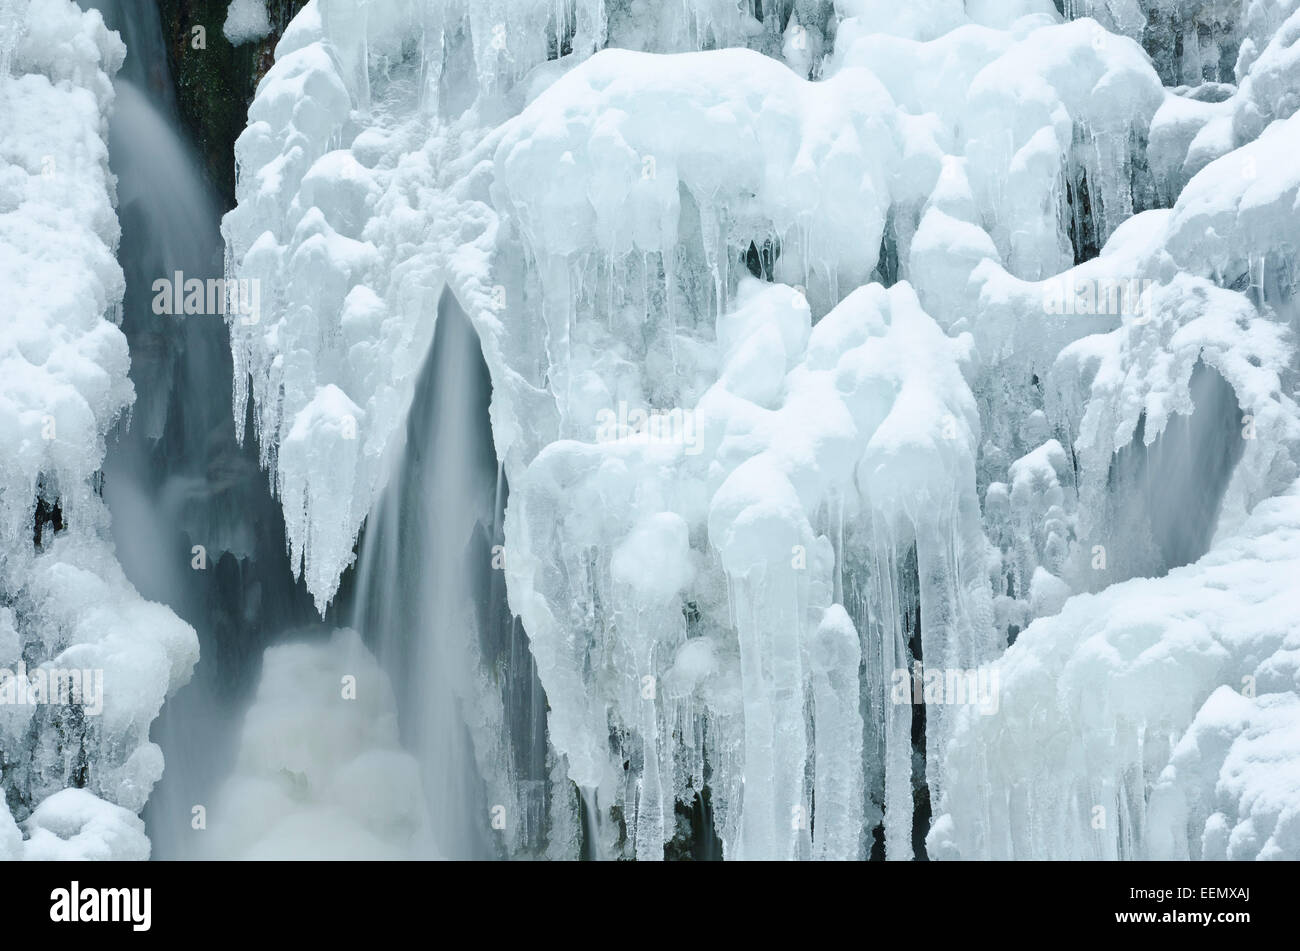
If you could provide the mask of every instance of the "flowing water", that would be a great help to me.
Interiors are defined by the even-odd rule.
[[[110,146],[123,232],[119,258],[128,279],[122,327],[129,340],[137,399],[132,415],[114,435],[103,470],[118,556],[129,579],[145,597],[168,604],[199,632],[201,655],[193,680],[166,704],[151,734],[164,750],[166,770],[144,813],[155,858],[200,858],[206,844],[191,822],[195,805],[209,806],[234,763],[242,713],[257,682],[262,650],[276,641],[323,637],[327,630],[289,568],[281,512],[258,465],[251,423],[245,446],[237,445],[231,414],[231,357],[223,316],[155,314],[155,281],[222,278],[221,210],[180,127],[157,8],[153,4],[99,0],[93,3],[128,44],[128,58],[117,80]],[[527,812],[528,838],[537,841],[545,806],[545,705],[522,634],[506,609],[502,573],[493,566],[493,545],[499,543],[505,491],[494,452],[487,409],[491,389],[476,334],[449,292],[439,305],[434,343],[419,381],[407,426],[406,445],[366,526],[358,560],[326,622],[346,621],[360,632],[389,674],[397,697],[402,743],[419,759],[437,855],[470,858],[495,854],[484,816],[490,806],[466,721],[481,657],[503,660],[500,688]]]
[[[474,551],[475,534],[491,530],[495,515],[497,468],[487,415],[489,385],[475,333],[453,296],[447,292],[440,302],[433,349],[420,376],[407,425],[406,449],[385,493],[370,516],[362,550],[352,623],[372,646],[392,680],[397,695],[404,742],[420,760],[435,841],[443,857],[466,858],[486,856],[489,844],[482,838],[483,823],[469,820],[489,809],[477,780],[472,747],[460,708],[472,695],[476,666],[470,650],[477,640],[478,617],[475,608],[487,595],[492,562]]]
[[[128,44],[128,55],[116,83],[116,103],[110,126],[110,160],[116,177],[122,234],[119,256],[127,281],[122,325],[130,346],[137,404],[111,439],[104,467],[104,495],[112,513],[116,551],[127,577],[146,598],[166,603],[199,632],[201,659],[191,683],[167,702],[151,734],[163,749],[167,767],[144,814],[156,858],[184,858],[199,855],[201,842],[191,824],[193,806],[207,804],[229,764],[243,702],[255,681],[262,648],[276,632],[314,621],[309,601],[289,573],[280,512],[257,465],[255,445],[238,446],[231,417],[231,363],[224,319],[218,314],[176,316],[154,313],[155,280],[221,278],[220,208],[192,150],[180,132],[157,9],[153,3],[92,2]]]

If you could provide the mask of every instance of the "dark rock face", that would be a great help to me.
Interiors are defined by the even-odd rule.
[[[247,111],[259,81],[274,62],[273,51],[282,33],[307,0],[268,0],[267,6],[272,32],[265,39],[233,47],[222,32],[229,0],[158,0],[168,59],[175,82],[177,108],[191,138],[200,152],[206,173],[218,193],[225,208],[233,207],[235,190],[234,143],[246,125]]]

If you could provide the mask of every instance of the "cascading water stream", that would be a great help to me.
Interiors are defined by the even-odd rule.
[[[1148,446],[1144,444],[1145,421],[1141,419],[1131,443],[1115,454],[1110,473],[1110,496],[1117,511],[1111,518],[1119,534],[1130,534],[1118,548],[1121,553],[1120,570],[1139,576],[1161,577],[1172,569],[1195,561],[1208,550],[1225,488],[1242,454],[1242,413],[1232,389],[1218,373],[1198,361],[1188,384],[1196,412],[1176,419]],[[1198,465],[1189,465],[1187,460],[1198,460]]]
[[[488,809],[463,711],[475,686],[476,629],[491,588],[491,562],[476,555],[475,537],[495,525],[497,467],[487,413],[490,388],[477,337],[455,298],[447,291],[439,304],[434,343],[418,382],[407,424],[405,450],[367,524],[358,571],[353,624],[372,646],[391,679],[397,696],[403,742],[419,759],[434,840],[443,858],[472,858],[490,855],[483,819]]]
[[[168,702],[152,733],[164,751],[167,767],[144,813],[156,858],[193,858],[208,854],[208,844],[192,824],[195,806],[210,807],[236,763],[242,711],[256,682],[263,648],[276,640],[318,639],[322,626],[287,562],[281,510],[269,493],[252,438],[238,446],[230,414],[231,360],[225,323],[220,313],[157,314],[158,279],[169,296],[178,281],[208,281],[222,277],[218,205],[182,135],[157,10],[152,6],[101,0],[93,4],[128,45],[128,58],[118,78],[110,144],[123,232],[119,258],[128,280],[122,325],[130,344],[137,404],[110,444],[103,472],[118,556],[129,579],[146,597],[168,604],[200,633],[201,659],[191,683]],[[490,388],[477,337],[455,299],[447,293],[439,308],[438,329],[409,414],[407,444],[363,533],[360,561],[327,620],[351,617],[386,669],[397,694],[402,741],[420,763],[435,852],[445,857],[485,857],[502,852],[489,829],[489,794],[476,759],[469,721],[484,656],[506,671],[499,684],[517,771],[512,809],[522,802],[524,841],[537,845],[547,807],[545,705],[524,639],[505,604],[499,549],[504,492],[487,413]]]
[[[238,723],[237,706],[253,680],[267,633],[311,621],[310,606],[295,587],[285,559],[282,517],[257,466],[255,445],[238,446],[230,414],[230,354],[222,314],[156,314],[156,281],[165,279],[169,294],[177,279],[208,281],[222,276],[219,207],[179,129],[158,12],[155,5],[99,0],[93,4],[128,45],[128,57],[116,81],[116,103],[110,126],[110,159],[118,181],[118,213],[123,227],[119,258],[127,280],[122,326],[129,344],[137,402],[110,442],[104,465],[104,495],[112,514],[116,554],[129,580],[147,598],[167,604],[198,630],[202,659],[190,684],[169,700],[151,732],[165,753],[166,768],[145,812],[154,858],[192,858],[201,845],[192,826],[193,806],[207,804],[228,763]]]

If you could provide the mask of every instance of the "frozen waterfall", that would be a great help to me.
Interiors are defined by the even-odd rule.
[[[1300,403],[1300,167],[1300,0],[280,0],[221,4],[222,22],[189,24],[169,2],[0,0],[0,397],[0,858],[814,860],[1300,858]],[[251,92],[237,138],[204,118],[195,75]],[[103,697],[33,695],[68,668],[103,677]]]

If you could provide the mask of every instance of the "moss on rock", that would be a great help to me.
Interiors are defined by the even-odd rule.
[[[307,0],[268,0],[267,4],[272,33],[262,40],[232,47],[222,31],[229,0],[159,0],[159,9],[181,118],[201,154],[205,170],[227,209],[233,206],[235,198],[234,142],[246,126],[247,110],[260,80],[274,62],[273,50],[289,21],[304,6]]]

